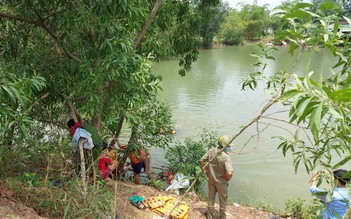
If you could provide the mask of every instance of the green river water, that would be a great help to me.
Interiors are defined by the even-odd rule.
[[[177,60],[163,60],[154,65],[154,73],[163,76],[163,90],[160,95],[160,100],[170,105],[173,115],[177,132],[175,138],[180,141],[188,137],[198,139],[204,128],[215,131],[222,135],[232,136],[238,133],[240,127],[249,123],[253,118],[257,116],[270,97],[259,85],[258,91],[241,90],[241,83],[253,69],[252,65],[256,60],[248,54],[256,50],[255,46],[243,46],[239,47],[225,47],[216,49],[200,51],[199,60],[193,64],[191,72],[182,77],[177,73],[179,69]],[[291,156],[284,157],[281,151],[276,151],[279,141],[271,137],[279,135],[287,135],[286,131],[280,128],[271,126],[265,129],[266,125],[260,123],[259,128],[264,130],[258,138],[255,125],[246,130],[233,144],[231,156],[233,163],[234,175],[229,185],[230,191],[230,200],[234,202],[252,204],[264,201],[278,208],[283,208],[285,201],[288,197],[302,197],[306,199],[311,199],[309,192],[309,178],[302,165],[295,176],[292,164],[293,160]],[[284,69],[301,75],[314,69],[318,79],[319,75],[329,75],[329,66],[332,66],[335,59],[326,50],[310,53],[305,51],[301,56],[288,54],[288,48],[277,47],[275,62],[270,62],[267,68],[267,72],[272,72]],[[153,162],[164,163],[163,159],[157,159],[164,156],[164,151],[152,151],[158,156],[153,156]],[[287,109],[279,104],[269,110],[268,114]],[[264,122],[291,129],[282,123],[270,120],[263,120]],[[273,116],[280,119],[287,119],[287,113],[281,113]],[[301,61],[295,65],[297,59]]]

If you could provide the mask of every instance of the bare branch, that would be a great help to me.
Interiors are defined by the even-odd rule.
[[[291,110],[280,110],[282,111],[277,111],[272,113],[266,114],[266,116],[265,117],[277,114],[289,112]]]
[[[285,120],[271,117],[267,116],[262,116],[262,118],[273,120],[289,124],[290,125],[292,125],[302,129],[306,129],[308,128],[295,124],[291,123]]]

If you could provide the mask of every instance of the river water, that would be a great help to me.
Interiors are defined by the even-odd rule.
[[[197,62],[193,64],[191,72],[182,77],[177,73],[179,69],[177,60],[163,60],[154,65],[154,73],[163,76],[163,90],[160,95],[160,100],[166,103],[171,107],[177,132],[176,139],[182,141],[187,137],[198,139],[204,128],[216,132],[220,135],[234,136],[245,125],[258,115],[271,96],[260,87],[255,91],[241,89],[241,83],[254,68],[252,65],[256,60],[249,54],[258,48],[254,46],[243,46],[241,47],[226,47],[201,51]],[[260,202],[265,202],[282,209],[288,197],[302,197],[306,199],[311,199],[309,191],[309,178],[302,165],[295,176],[292,156],[284,157],[281,151],[276,149],[280,142],[271,137],[281,135],[287,136],[288,132],[281,127],[291,129],[281,122],[270,120],[264,120],[265,123],[270,123],[277,126],[271,126],[267,128],[265,124],[256,125],[249,128],[233,142],[231,155],[234,171],[234,175],[229,185],[230,201],[249,204],[256,204]],[[266,70],[267,73],[283,69],[302,75],[311,70],[317,71],[316,78],[328,74],[328,70],[334,60],[327,51],[322,51],[291,56],[288,52],[288,48],[279,48],[274,54],[277,56],[276,62],[270,62]],[[274,113],[286,110],[282,105],[276,105],[267,112]],[[286,113],[279,113],[272,116],[283,120],[288,118]],[[154,162],[161,163],[166,161],[155,158],[160,156],[154,156]],[[257,128],[264,131],[257,136]],[[163,151],[152,152],[163,156]],[[302,61],[296,65],[296,60]]]

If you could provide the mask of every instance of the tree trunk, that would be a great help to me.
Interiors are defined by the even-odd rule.
[[[134,125],[132,128],[132,130],[130,138],[128,144],[133,143],[137,143],[137,131],[138,125]]]
[[[96,113],[96,114],[92,119],[92,124],[93,126],[98,132],[100,135],[101,129],[101,113],[99,112],[100,113]]]
[[[115,135],[118,139],[119,136],[123,125],[124,119],[124,115],[120,115],[119,121],[118,124]],[[109,145],[109,146],[113,146],[115,143],[114,139],[112,139]]]

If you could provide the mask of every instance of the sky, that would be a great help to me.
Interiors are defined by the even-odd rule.
[[[276,6],[280,5],[283,0],[257,0],[257,5],[262,6],[266,4],[269,4],[268,8],[271,9],[275,8]],[[254,0],[225,0],[225,2],[228,2],[230,7],[234,8],[238,8],[237,4],[240,2],[243,2],[247,4],[253,4]],[[303,0],[303,2],[311,2],[308,0]]]

